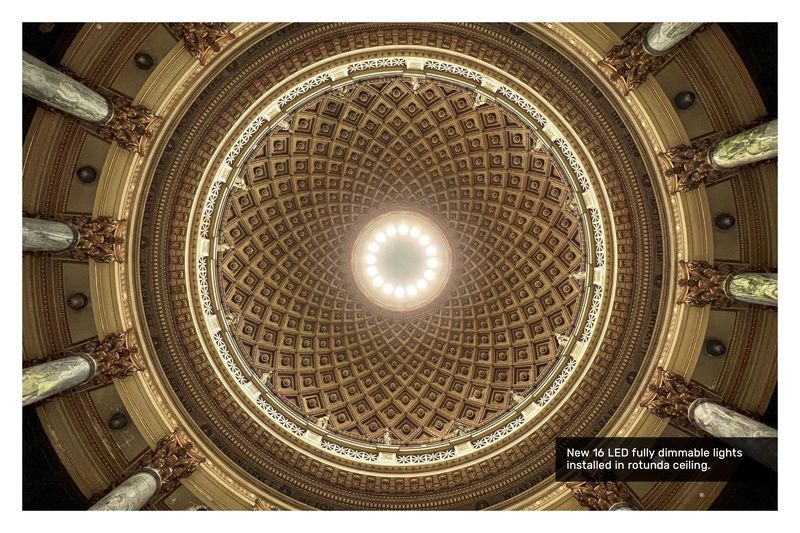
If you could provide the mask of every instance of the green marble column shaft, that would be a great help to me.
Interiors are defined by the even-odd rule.
[[[103,96],[68,76],[27,53],[23,52],[23,93],[44,103],[86,121],[96,123],[103,123],[108,121],[112,118],[113,110],[110,104]]]
[[[161,482],[161,477],[154,469],[146,468],[132,475],[89,509],[91,511],[128,511],[139,510],[147,504],[159,490]]]
[[[23,406],[34,403],[90,380],[94,375],[96,368],[94,360],[89,354],[75,354],[55,360],[23,369]]]
[[[741,449],[743,453],[777,472],[777,430],[764,424],[706,398],[697,399],[689,406],[688,413],[689,420],[702,430],[724,441],[735,445]],[[732,438],[737,439],[745,438],[749,440],[727,441]]]
[[[23,243],[23,251],[56,252],[61,252],[69,250],[78,242],[79,237],[78,233],[74,227],[68,224],[61,222],[42,219],[23,217],[22,229]]]
[[[720,169],[730,169],[776,157],[778,152],[778,121],[776,119],[728,138],[718,143],[712,147],[709,156],[712,165]]]
[[[643,43],[646,50],[654,55],[662,54],[675,46],[699,27],[703,23],[667,22],[653,24],[649,29],[646,35]]]
[[[777,274],[771,273],[741,273],[733,275],[729,278],[726,284],[725,289],[726,294],[732,299],[743,302],[771,306],[778,306],[778,279]]]

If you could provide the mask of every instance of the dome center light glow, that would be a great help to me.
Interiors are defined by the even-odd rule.
[[[351,263],[356,283],[368,299],[386,309],[396,311],[408,311],[420,308],[429,303],[441,293],[449,278],[451,263],[451,251],[444,234],[430,219],[415,211],[394,211],[379,216],[367,224],[357,236],[352,252]]]

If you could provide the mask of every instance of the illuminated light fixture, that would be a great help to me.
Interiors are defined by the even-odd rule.
[[[370,301],[385,309],[393,311],[408,311],[418,309],[432,302],[443,290],[449,280],[452,263],[451,249],[441,229],[429,218],[415,211],[394,211],[380,215],[365,225],[356,237],[351,254],[351,264],[356,285]]]

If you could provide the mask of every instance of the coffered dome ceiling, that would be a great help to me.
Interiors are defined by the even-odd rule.
[[[512,35],[507,27],[326,25],[294,28],[264,38],[230,63],[191,104],[169,140],[154,174],[143,218],[139,274],[149,329],[160,364],[191,417],[221,451],[252,476],[313,506],[470,506],[499,497],[497,486],[513,492],[547,477],[552,470],[552,436],[599,431],[628,392],[654,329],[622,325],[655,323],[659,290],[652,282],[660,273],[658,215],[649,178],[629,133],[598,89],[568,62],[530,34]],[[436,301],[413,311],[387,312],[366,299],[353,280],[351,253],[357,232],[382,212],[411,209],[435,221],[452,249],[453,268],[446,287]],[[326,50],[311,72],[281,73],[297,39],[309,50]],[[424,51],[397,43],[377,56],[370,48],[399,36],[408,43],[423,39],[433,44]],[[472,60],[447,50],[470,42]],[[491,456],[493,468],[477,466]]]
[[[664,93],[647,89],[623,99],[597,68],[596,42],[613,42],[604,26],[469,24],[230,24],[237,36],[201,67],[176,44],[138,94],[162,119],[143,156],[121,157],[114,146],[108,154],[93,210],[128,220],[128,262],[115,271],[93,266],[93,296],[103,295],[103,328],[135,329],[147,370],[114,385],[133,420],[149,442],[180,426],[209,459],[192,478],[192,492],[214,508],[244,508],[258,498],[280,508],[356,509],[558,507],[564,489],[553,481],[554,437],[595,435],[659,435],[665,426],[637,405],[658,363],[693,368],[707,319],[673,305],[677,259],[707,252],[705,222],[688,213],[709,208],[692,195],[670,196],[657,155],[680,139]],[[405,266],[389,273],[379,253],[392,249],[376,234],[396,236],[416,245],[401,253]],[[104,64],[80,73],[99,80],[119,52],[116,38],[107,38]],[[727,367],[719,383],[732,395],[743,379]],[[737,332],[759,327],[759,317],[738,315]],[[706,84],[695,59],[681,59],[681,67]],[[723,97],[709,91],[707,109],[721,110]],[[121,25],[118,38],[134,42],[136,30]],[[754,346],[738,348],[745,364]],[[652,498],[679,498],[672,488]]]
[[[353,83],[344,97],[326,91],[295,112],[288,131],[274,131],[255,147],[242,172],[249,189],[231,196],[221,236],[233,249],[219,261],[220,285],[227,308],[241,318],[232,330],[247,363],[257,376],[273,371],[267,382],[283,402],[312,418],[331,414],[330,430],[367,441],[379,438],[388,427],[393,442],[414,443],[443,439],[457,428],[479,428],[509,409],[513,393],[525,394],[547,374],[560,354],[555,334],[570,334],[576,323],[584,281],[570,274],[585,274],[584,234],[574,197],[556,161],[543,148],[535,151],[536,137],[514,116],[495,105],[476,106],[474,91],[436,80],[422,82],[396,77]],[[441,301],[420,310],[385,316],[364,298],[353,282],[350,254],[356,230],[378,213],[396,206],[410,206],[440,220],[448,235],[458,265]]]

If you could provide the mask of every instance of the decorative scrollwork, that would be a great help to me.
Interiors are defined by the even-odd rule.
[[[206,459],[195,447],[182,430],[177,429],[158,442],[154,450],[150,450],[144,455],[139,464],[140,468],[149,468],[158,472],[161,478],[161,486],[160,491],[165,494],[170,492],[176,488],[182,479],[189,477]]]
[[[277,104],[281,109],[289,102],[313,88],[322,84],[328,81],[333,81],[332,76],[328,73],[324,73],[310,79],[295,87],[286,93],[277,100]]]
[[[609,510],[616,504],[624,503],[631,507],[633,499],[631,493],[624,484],[618,482],[588,481],[567,483],[567,486],[580,505],[588,508],[592,510]]]
[[[82,216],[71,219],[72,225],[77,229],[79,236],[78,243],[66,253],[69,257],[79,260],[93,260],[97,262],[123,262],[125,258],[125,234],[127,224],[125,220],[117,220],[107,217],[98,217],[93,219],[89,216]]]
[[[237,140],[233,147],[226,157],[225,161],[229,166],[233,166],[233,163],[243,148],[266,121],[265,117],[258,115]]]
[[[211,217],[215,208],[217,199],[222,188],[223,182],[217,179],[212,185],[201,216],[200,233],[201,237],[207,239],[209,238],[210,227],[211,223]]]
[[[450,63],[434,60],[427,60],[424,65],[424,69],[431,69],[446,72],[470,79],[479,83],[483,82],[483,76],[479,73],[464,67]]]
[[[203,310],[205,315],[209,316],[213,314],[210,294],[208,280],[207,261],[207,257],[200,257],[198,260],[198,280],[201,299]]]
[[[396,461],[400,464],[421,464],[440,461],[450,458],[455,457],[455,448],[431,453],[420,454],[400,455],[396,456]]]
[[[591,220],[595,249],[595,266],[601,267],[605,265],[605,250],[603,229],[600,214],[598,209],[592,208],[589,211]]]
[[[296,425],[282,414],[275,410],[274,407],[261,396],[259,396],[256,403],[268,416],[295,435],[299,436],[303,436],[307,430]]]
[[[320,446],[324,449],[337,454],[354,459],[370,462],[374,462],[378,460],[378,454],[360,450],[356,450],[348,447],[343,446],[323,440]]]
[[[547,119],[535,106],[523,97],[506,86],[502,86],[498,88],[497,93],[505,97],[518,106],[529,115],[543,128],[547,123]]]
[[[521,415],[501,428],[488,435],[487,435],[476,441],[471,442],[473,449],[480,449],[508,435],[523,425],[525,421],[525,417]]]
[[[222,50],[222,48],[235,38],[234,34],[230,31],[225,23],[168,23],[167,25],[170,29],[179,39],[183,40],[184,46],[188,52],[197,58],[201,65],[206,65],[211,58]]]
[[[540,407],[544,407],[556,394],[561,387],[567,380],[572,372],[577,367],[577,360],[573,358],[570,358],[566,366],[562,370],[560,374],[543,395],[536,403]]]
[[[213,336],[214,343],[229,371],[239,385],[244,385],[249,381],[243,374],[241,370],[234,360],[228,349],[228,348],[222,337],[221,333],[217,332]]]
[[[375,69],[395,67],[406,67],[406,60],[403,58],[380,58],[376,59],[372,59],[355,63],[348,66],[348,74],[355,72],[366,70]]]
[[[596,324],[600,309],[600,305],[602,300],[602,286],[598,285],[594,285],[594,291],[592,296],[592,300],[590,308],[581,338],[580,337],[581,342],[587,342],[591,336],[591,334]]]
[[[582,191],[585,192],[589,190],[590,186],[586,172],[583,166],[567,141],[562,138],[555,139],[555,144],[559,147],[566,158],[569,165],[574,172]]]

